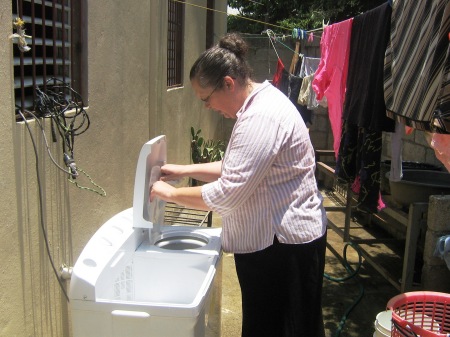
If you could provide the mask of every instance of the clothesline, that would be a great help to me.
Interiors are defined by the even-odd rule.
[[[227,12],[199,5],[187,2],[184,0],[172,0],[172,1],[180,3],[186,5],[199,8],[210,11],[219,13],[224,14],[228,16],[232,16],[236,17],[240,19],[246,20],[262,24],[268,26],[281,29],[287,31],[289,31],[293,29],[289,28],[269,23],[254,19],[242,16],[237,14],[227,13]],[[319,28],[307,31],[309,33],[319,31],[320,31],[324,28]]]

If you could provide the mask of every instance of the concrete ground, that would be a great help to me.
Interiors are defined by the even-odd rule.
[[[324,278],[323,303],[324,322],[327,337],[338,336],[338,329],[343,317],[356,299],[360,297],[361,286],[364,292],[361,300],[348,315],[340,332],[340,336],[347,337],[372,337],[374,332],[374,323],[377,313],[383,311],[389,299],[396,295],[398,291],[375,270],[364,262],[357,277],[344,282],[334,282]],[[241,332],[241,304],[240,291],[234,266],[234,259],[232,254],[224,254],[223,258],[222,291],[222,337],[239,337]],[[344,277],[347,273],[340,260],[327,248],[325,272],[331,276]],[[342,240],[329,230],[329,241],[336,241],[334,248],[338,250],[342,245],[337,243]]]
[[[362,258],[362,264],[357,276],[343,282],[335,282],[324,277],[323,292],[323,307],[324,321],[327,337],[341,336],[346,337],[372,337],[374,333],[374,322],[377,314],[385,309],[387,302],[400,292],[366,261]],[[224,253],[223,258],[222,289],[222,322],[221,337],[239,337],[241,333],[241,304],[240,291],[235,270],[233,254]],[[335,278],[341,278],[349,275],[342,263],[342,257],[344,253],[344,244],[342,238],[333,230],[329,229],[328,234],[325,273]],[[401,272],[401,257],[389,251],[382,245],[372,244],[367,248],[372,249],[375,258],[380,258],[392,268]],[[346,257],[352,268],[356,268],[358,261],[358,255],[354,249],[347,247]],[[220,225],[220,219],[214,218],[214,225]],[[361,299],[354,307],[355,300]],[[339,223],[339,219],[334,221]]]

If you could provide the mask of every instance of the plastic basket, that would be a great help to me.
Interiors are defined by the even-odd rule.
[[[392,310],[392,321],[391,336],[396,337],[413,337],[417,336],[426,337],[450,337],[450,294],[437,292],[421,291],[400,294],[392,298],[387,305],[387,309]]]

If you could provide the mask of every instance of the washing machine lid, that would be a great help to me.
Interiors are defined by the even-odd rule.
[[[147,228],[159,231],[159,226],[164,222],[164,214],[165,202],[157,198],[151,202],[149,199],[151,187],[155,181],[159,180],[161,173],[161,166],[166,163],[167,150],[166,139],[165,135],[161,135],[152,139],[143,145],[141,149],[137,165],[135,180],[133,203],[133,227],[138,228]]]

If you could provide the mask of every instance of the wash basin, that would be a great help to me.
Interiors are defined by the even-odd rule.
[[[408,207],[411,203],[424,202],[429,202],[429,197],[432,195],[450,195],[450,173],[430,170],[404,170],[402,179],[399,181],[391,181],[389,178],[391,173],[387,172],[385,177],[389,179],[390,190],[393,200],[403,207]]]

